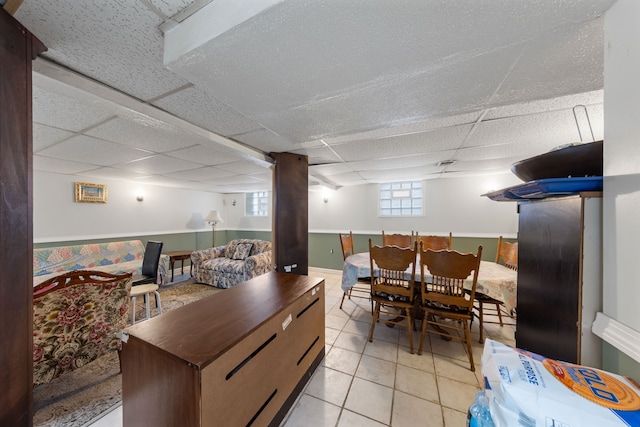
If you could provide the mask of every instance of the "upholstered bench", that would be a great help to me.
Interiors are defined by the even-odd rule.
[[[75,270],[87,269],[101,271],[114,274],[129,273],[135,275],[141,273],[142,264],[145,248],[144,244],[139,240],[113,242],[43,248],[34,248],[33,260],[34,278],[33,282],[34,286],[50,278]],[[169,263],[169,257],[161,256],[158,274],[161,279],[161,283],[165,283],[168,277]]]

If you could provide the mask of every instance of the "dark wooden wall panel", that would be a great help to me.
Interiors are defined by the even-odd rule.
[[[518,237],[519,247],[518,274],[517,329],[516,343],[518,347],[555,359],[577,363],[579,351],[579,331],[581,283],[582,206],[580,197],[570,197],[520,204]]]
[[[2,74],[0,81],[0,272],[0,342],[2,346],[0,353],[0,383],[4,392],[0,402],[0,426],[32,426],[32,378],[33,374],[32,359],[32,280],[33,276],[32,187],[32,116],[31,63],[33,58],[44,50],[44,46],[2,8],[0,8],[0,67]]]
[[[276,271],[289,272],[304,275],[308,274],[308,160],[306,156],[288,153],[271,153],[270,155],[275,161],[273,177],[273,217],[272,236],[274,251],[274,262]]]

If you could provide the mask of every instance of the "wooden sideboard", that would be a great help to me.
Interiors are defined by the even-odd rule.
[[[122,370],[123,416],[124,426],[257,426],[278,425],[324,356],[325,348],[324,322],[325,316],[324,279],[279,272],[271,272],[224,291],[127,328],[128,339],[121,353]]]

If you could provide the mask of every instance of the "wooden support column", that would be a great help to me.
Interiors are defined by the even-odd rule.
[[[272,237],[275,271],[290,272],[303,275],[308,275],[308,156],[288,153],[269,153],[275,161],[273,176],[273,216]]]
[[[33,367],[32,325],[33,249],[32,188],[32,60],[47,48],[5,10],[0,7],[0,63],[3,71],[0,80],[0,270],[2,274],[0,281],[0,344],[0,382],[3,386],[3,395],[0,401],[0,426],[31,426],[33,407],[32,387]]]

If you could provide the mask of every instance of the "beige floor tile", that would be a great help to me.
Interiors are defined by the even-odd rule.
[[[329,314],[328,313],[325,317],[325,327],[335,329],[341,331],[344,327],[350,321],[348,318],[341,316],[336,316]]]
[[[456,340],[446,341],[437,335],[431,335],[430,337],[431,349],[433,354],[439,354],[450,358],[454,358],[463,361],[468,359],[466,348],[466,344],[464,342]]]
[[[371,419],[356,413],[346,410],[343,410],[341,415],[337,427],[382,427],[387,426],[387,424],[383,424]]]
[[[339,305],[335,305],[328,310],[327,311],[328,306],[325,305],[325,310],[326,314],[327,314],[339,317],[343,317],[348,319],[353,311],[353,307],[347,307],[346,305],[341,309],[340,310]]]
[[[422,356],[416,353],[410,354],[408,347],[400,347],[398,351],[398,358],[397,363],[406,366],[432,373],[435,373],[435,368],[433,360],[433,355],[429,352],[423,352]]]
[[[332,345],[333,345],[335,341],[340,333],[340,331],[335,329],[329,328],[325,328],[325,344]]]
[[[444,427],[458,427],[465,426],[467,421],[467,414],[459,411],[454,410],[449,408],[443,407],[442,410],[444,417]]]
[[[396,390],[398,390],[417,397],[437,403],[440,403],[437,382],[434,374],[402,365],[397,365],[396,372]]]
[[[471,404],[474,400],[476,393],[481,390],[479,386],[474,386],[447,378],[438,376],[437,379],[440,396],[441,404],[446,407],[462,412],[466,412]]]
[[[338,406],[342,407],[346,398],[353,376],[345,373],[328,368],[323,366],[319,366],[313,376],[313,377],[306,387],[305,393]]]
[[[394,344],[398,344],[400,336],[402,332],[397,326],[393,328],[387,327],[384,323],[380,323],[375,326],[373,340],[377,340],[389,342]],[[368,326],[370,328],[372,320],[371,316],[369,319]],[[367,335],[368,337],[369,332],[368,330]]]
[[[346,401],[344,408],[373,419],[382,423],[388,425],[390,421],[393,393],[393,389],[359,378],[354,378],[353,382]]]
[[[360,335],[342,331],[338,336],[333,345],[335,346],[355,352],[362,353],[365,347],[367,340],[365,336]]]
[[[445,377],[476,386],[480,385],[474,372],[470,370],[470,365],[468,360],[464,361],[448,358],[444,356],[435,354],[433,357],[435,365],[436,375]],[[476,366],[476,370],[480,371],[478,363]]]
[[[364,350],[364,354],[381,359],[389,361],[393,363],[397,363],[398,346],[394,344],[384,341],[378,340],[377,342],[374,338],[374,341],[370,342],[366,341],[366,346]]]
[[[361,359],[360,363],[356,372],[356,377],[362,378],[385,386],[393,388],[395,383],[396,366],[395,363],[387,361],[377,358],[365,355]]]
[[[337,370],[351,375],[355,374],[362,355],[357,353],[333,346],[324,359],[323,365],[329,368]]]
[[[345,325],[343,329],[345,332],[349,332],[351,333],[360,335],[368,338],[370,325],[370,321],[368,322],[357,321],[352,319],[348,320]]]
[[[394,400],[392,412],[392,421],[391,426],[396,427],[413,427],[418,426],[443,427],[443,419],[442,410],[440,405],[396,390],[394,393]]]
[[[306,394],[303,394],[296,404],[286,420],[281,424],[285,427],[308,427],[311,419],[314,426],[321,426],[332,427],[336,425],[340,412],[340,407],[331,404]]]

